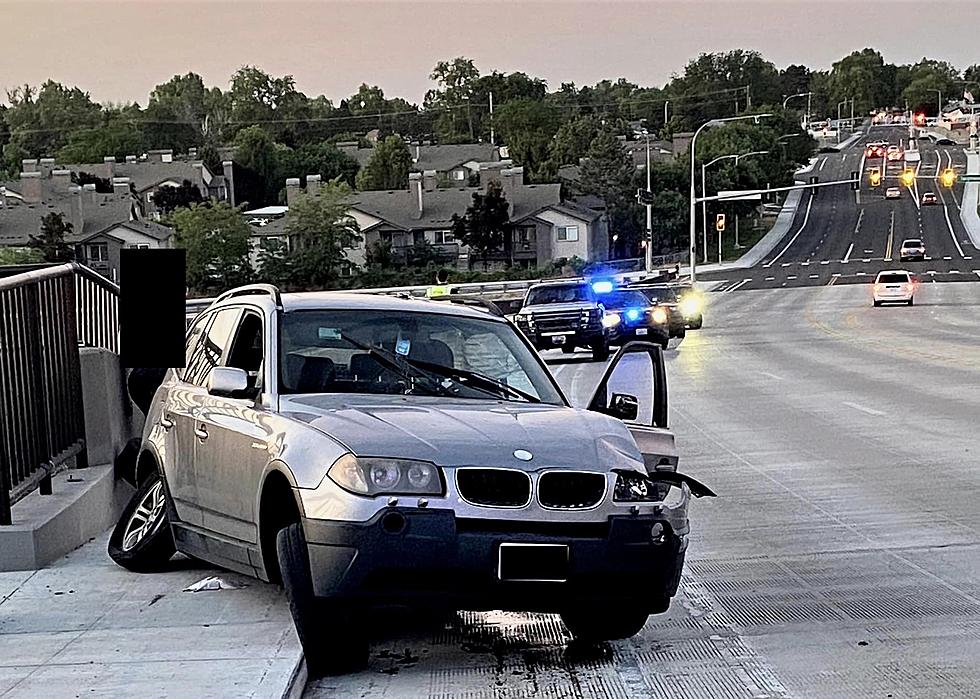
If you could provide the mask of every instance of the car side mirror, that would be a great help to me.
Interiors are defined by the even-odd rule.
[[[636,421],[639,410],[639,403],[637,397],[627,394],[613,393],[611,401],[608,410],[608,414],[619,419],[626,421]]]
[[[246,397],[249,389],[247,373],[242,369],[234,367],[213,367],[207,382],[207,389],[210,395],[237,398]]]

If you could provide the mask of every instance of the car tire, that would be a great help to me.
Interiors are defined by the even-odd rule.
[[[650,615],[645,611],[634,610],[626,611],[613,611],[605,609],[586,608],[566,611],[560,615],[563,622],[569,631],[576,640],[584,642],[597,642],[618,640],[632,637],[641,631]]]
[[[684,339],[686,336],[686,328],[681,327],[676,336],[679,339]]]
[[[879,307],[881,306],[881,302],[876,300],[873,302],[874,307]]]
[[[144,573],[159,572],[166,569],[176,550],[175,540],[169,523],[167,503],[167,493],[165,484],[159,474],[154,472],[148,476],[138,488],[124,509],[109,539],[107,550],[109,556],[116,564],[133,572]]]
[[[692,321],[690,324],[690,329],[696,330],[701,329],[702,325],[703,319],[702,317],[698,317],[696,321]]]
[[[568,355],[566,354],[570,354],[574,353],[576,348],[572,345],[563,345],[561,348],[562,353]]]
[[[296,522],[280,530],[276,540],[278,558],[284,586],[295,628],[304,652],[309,676],[315,678],[320,676],[341,674],[365,667],[368,657],[368,641],[354,622],[353,611],[349,606],[345,608],[315,596],[311,574],[308,548],[301,524]]]
[[[913,306],[914,304],[914,298],[910,298],[907,303],[908,303],[908,306]]]
[[[669,346],[669,338],[665,339],[661,342],[661,349],[664,351],[668,350]]]
[[[594,361],[604,361],[608,360],[610,353],[609,343],[604,339],[600,340],[596,340],[591,343],[592,356]]]

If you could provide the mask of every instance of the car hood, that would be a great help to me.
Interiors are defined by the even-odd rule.
[[[562,406],[494,401],[417,397],[330,394],[281,397],[279,410],[284,416],[303,422],[344,445],[356,455],[395,457],[426,460],[442,466],[504,466],[529,470],[559,467],[586,469],[634,468],[643,471],[643,459],[631,434],[621,421],[595,412]],[[515,450],[526,450],[534,456],[528,463],[514,457]]]
[[[526,305],[520,311],[524,313],[541,313],[560,312],[580,310],[586,310],[595,306],[589,301],[578,301],[576,302],[539,304]]]

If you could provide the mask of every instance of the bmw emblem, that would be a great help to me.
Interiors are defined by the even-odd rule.
[[[533,456],[531,452],[522,449],[518,449],[513,452],[514,457],[522,461],[528,461],[532,460]]]

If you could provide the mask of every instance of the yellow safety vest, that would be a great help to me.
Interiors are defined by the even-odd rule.
[[[442,296],[449,295],[450,291],[450,285],[437,285],[429,288],[426,293],[426,296],[430,298],[438,296]]]

